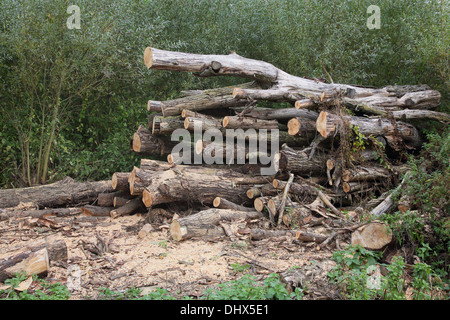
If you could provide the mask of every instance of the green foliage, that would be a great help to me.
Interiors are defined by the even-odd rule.
[[[389,264],[383,264],[379,262],[382,254],[369,251],[358,245],[355,246],[349,246],[344,250],[334,252],[333,259],[337,264],[328,274],[331,283],[336,284],[341,290],[346,299],[355,300],[373,300],[377,299],[388,300],[406,300],[406,278],[405,273],[406,265],[402,257],[394,257],[393,261]],[[420,262],[414,265],[412,286],[414,294],[412,299],[431,299],[432,282],[430,278],[434,277],[438,278],[429,265]],[[384,275],[374,273],[377,269],[382,267],[386,270]]]
[[[303,292],[297,287],[295,292],[289,294],[284,284],[280,280],[278,274],[272,273],[264,280],[262,284],[258,284],[254,276],[247,274],[236,280],[232,280],[218,285],[217,288],[211,289],[207,289],[203,294],[202,299],[211,300],[292,300],[294,299],[301,300],[303,296]]]
[[[66,300],[70,298],[69,290],[63,284],[57,283],[50,284],[34,275],[33,276],[33,289],[20,292],[15,291],[14,289],[17,288],[20,283],[28,278],[25,274],[17,274],[15,277],[5,280],[5,284],[12,286],[8,289],[4,290],[0,290],[0,300]]]

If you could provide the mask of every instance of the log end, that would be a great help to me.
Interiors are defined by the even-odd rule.
[[[256,198],[254,201],[254,207],[256,211],[261,212],[263,211],[265,204],[264,200],[261,198]]]
[[[142,196],[142,201],[147,208],[150,208],[153,204],[153,196],[148,190],[144,190]]]
[[[132,143],[132,147],[133,151],[139,153],[141,150],[141,141],[140,137],[138,133],[134,133]]]
[[[183,240],[184,234],[183,229],[178,221],[179,220],[174,219],[170,225],[169,230],[171,236],[173,240],[179,241]]]
[[[184,122],[184,128],[187,130],[189,128],[189,124],[190,122],[189,117],[185,117]],[[183,112],[186,110],[181,111]]]
[[[228,126],[230,119],[230,117],[229,116],[225,116],[223,119],[222,124],[224,128]]]
[[[145,65],[149,70],[152,67],[153,63],[153,56],[152,49],[151,47],[147,47],[144,52],[144,61]]]
[[[117,190],[118,180],[117,175],[115,172],[112,176],[111,182],[112,186],[113,189],[116,190]]]
[[[316,126],[317,130],[324,138],[328,137],[327,126],[327,117],[328,113],[324,111],[322,111],[319,115],[316,121]]]
[[[289,135],[296,135],[300,132],[301,126],[301,124],[299,120],[295,118],[294,118],[290,120],[289,121],[287,125],[288,127],[288,131]]]
[[[202,154],[204,148],[204,144],[202,140],[197,140],[195,144],[195,153],[198,155]]]
[[[220,197],[216,197],[213,201],[213,206],[217,208],[218,207],[219,207],[221,202],[221,198]]]

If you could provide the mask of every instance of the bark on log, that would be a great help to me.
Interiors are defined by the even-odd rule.
[[[308,159],[312,148],[305,148],[301,150],[295,150],[289,147],[284,146],[278,155],[275,156],[275,171],[290,172],[295,173],[299,175],[311,176],[316,175],[321,175],[325,173],[325,171],[327,158],[326,154],[316,153],[312,159]]]
[[[241,57],[234,52],[228,55],[208,55],[174,52],[148,47],[144,53],[144,62],[147,68],[166,70],[194,72],[198,76],[202,77],[215,76],[237,76],[252,79],[264,85],[268,90],[253,90],[237,94],[244,101],[250,97],[254,99],[275,100],[289,100],[293,102],[298,100],[309,99],[313,101],[322,101],[332,98],[337,98],[343,93],[342,101],[347,105],[355,107],[362,105],[381,107],[396,107],[416,109],[431,109],[440,104],[440,93],[432,90],[406,93],[400,97],[394,92],[390,92],[388,88],[374,89],[334,83],[329,84],[294,76],[283,71],[266,62]]]
[[[381,250],[392,241],[393,237],[393,233],[385,223],[375,221],[361,227],[353,232],[351,238],[351,245],[360,245],[365,248],[371,250]]]
[[[125,204],[124,205],[110,211],[110,215],[112,218],[116,218],[122,216],[131,214],[139,210],[139,209],[143,209],[143,205],[142,200],[139,196],[130,200]]]
[[[64,217],[73,216],[77,215],[81,213],[81,208],[50,208],[52,209],[30,210],[24,211],[23,209],[19,210],[8,210],[0,213],[0,221],[7,220],[10,218],[18,219],[27,217],[34,218],[57,217]]]
[[[0,282],[15,276],[15,272],[20,272],[25,271],[27,275],[38,274],[47,270],[52,261],[63,261],[67,260],[67,247],[65,241],[62,239],[54,237],[48,237],[42,240],[34,241],[33,243],[21,246],[0,254]]]
[[[269,199],[266,197],[259,197],[254,200],[254,207],[256,211],[261,212],[263,211],[266,206]]]
[[[167,139],[153,135],[148,129],[141,125],[133,136],[132,145],[132,150],[137,153],[145,154],[150,155],[157,155],[161,156],[168,155],[176,144],[176,142],[171,141]]]
[[[155,107],[148,107],[149,111],[154,111],[161,110],[162,115],[166,117],[180,115],[183,109],[195,111],[200,111],[212,109],[221,109],[230,107],[234,107],[246,105],[248,101],[234,99],[232,95],[234,87],[238,87],[247,88],[258,87],[257,83],[251,82],[228,87],[211,89],[201,91],[197,91],[193,94],[188,95],[184,97],[165,101],[152,101],[148,103]]]
[[[220,132],[224,132],[222,124],[220,120],[216,119],[189,117],[185,117],[184,122],[184,128],[187,130],[191,131],[191,132],[195,130],[195,128],[198,128],[203,132],[210,129],[216,129],[222,131]]]
[[[315,120],[307,119],[308,118],[295,117],[297,118],[293,118],[289,121],[287,125],[288,127],[288,131],[289,135],[295,136],[296,135],[304,137],[309,137],[312,141],[316,135],[317,130],[316,129],[316,124]]]
[[[214,208],[199,212],[195,214],[181,218],[173,220],[169,229],[171,237],[175,240],[180,241],[195,237],[215,237],[225,235],[223,228],[218,224],[223,221],[229,221],[241,219],[247,219],[264,218],[261,213],[254,211],[249,212],[247,211],[238,211],[226,209],[218,209]]]
[[[172,134],[173,131],[180,128],[184,128],[184,121],[181,117],[177,116],[169,116],[171,117],[158,116],[158,115],[153,118],[152,129],[152,134],[157,135],[168,135]]]
[[[275,129],[279,129],[278,120],[265,120],[257,118],[236,116],[225,116],[222,123],[224,128],[231,129],[268,129],[266,130]]]
[[[236,202],[239,204],[244,204],[250,202],[246,195],[246,188],[242,186],[235,186],[232,182],[233,177],[238,177],[243,175],[228,169],[228,176],[220,176],[220,171],[204,169],[205,170],[187,170],[182,172],[177,170],[169,170],[162,172],[157,172],[152,180],[150,185],[146,187],[143,193],[143,201],[147,208],[159,204],[188,199],[192,201],[196,201],[207,204],[212,204],[215,197],[219,196],[228,200]]]
[[[253,241],[259,241],[265,239],[273,238],[286,237],[290,238],[295,236],[296,231],[286,230],[267,230],[256,228],[252,228],[250,232],[250,239]]]
[[[55,183],[33,187],[0,190],[0,208],[16,207],[21,202],[31,202],[40,208],[49,207],[55,207],[75,205],[84,202],[93,202],[97,197],[99,193],[106,192],[112,192],[111,180],[94,182],[79,182],[69,177],[67,177],[62,180]]]
[[[112,175],[112,188],[115,190],[129,190],[130,188],[128,180],[130,176],[130,173],[128,172],[117,172]]]
[[[234,203],[228,200],[224,199],[220,197],[216,197],[213,202],[213,206],[216,208],[221,209],[228,209],[238,211],[242,211],[253,212],[256,210],[253,208],[245,207]]]
[[[291,193],[300,196],[317,196],[318,192],[316,188],[306,183],[299,183],[293,182],[289,189],[289,193]],[[274,179],[272,183],[274,188],[278,189],[279,190],[284,190],[285,187],[287,182],[278,179]]]
[[[251,108],[240,107],[231,109],[237,112],[242,115],[265,120],[270,120],[287,121],[293,118],[297,117],[311,120],[315,121],[318,117],[318,113],[314,111],[300,109],[290,108],[277,109],[267,108]]]
[[[111,207],[103,207],[97,206],[87,205],[81,208],[83,214],[87,215],[88,216],[110,216],[110,213],[113,209],[112,205]]]
[[[114,204],[114,198],[119,196],[123,196],[127,194],[128,192],[125,190],[119,190],[119,191],[108,193],[100,193],[98,196],[97,201],[97,205],[103,207],[112,207]]]
[[[326,240],[327,238],[327,236],[321,234],[308,232],[306,231],[300,230],[296,232],[296,239],[299,240],[306,242],[313,242],[320,243]]]
[[[114,197],[113,207],[116,208],[118,208],[124,205],[130,200],[134,198],[134,196],[128,195],[126,196]]]
[[[323,111],[319,115],[316,124],[317,131],[325,138],[334,135],[339,128],[347,126],[353,127],[358,126],[358,132],[364,135],[372,135],[385,137],[391,147],[398,150],[397,141],[397,137],[403,140],[411,148],[417,148],[421,146],[422,140],[417,129],[410,124],[398,121],[394,123],[388,119],[382,118],[369,118],[353,116],[342,116],[342,119],[340,116]]]

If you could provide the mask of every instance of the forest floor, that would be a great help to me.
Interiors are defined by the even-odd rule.
[[[177,242],[170,238],[167,220],[162,223],[153,224],[154,230],[143,237],[138,233],[146,222],[146,214],[135,214],[114,219],[107,217],[84,217],[80,215],[69,217],[59,220],[57,226],[31,225],[11,219],[0,222],[0,259],[15,247],[28,245],[46,236],[61,237],[66,242],[68,253],[68,260],[52,262],[46,280],[51,283],[59,282],[68,287],[72,299],[79,300],[98,299],[103,288],[121,292],[134,288],[142,289],[142,295],[157,288],[164,288],[176,297],[189,296],[193,298],[201,297],[206,289],[214,287],[220,283],[239,278],[248,273],[262,280],[269,274],[275,272],[280,274],[295,267],[302,272],[308,290],[303,299],[335,299],[337,294],[327,280],[327,272],[336,264],[331,260],[332,252],[328,249],[317,250],[315,243],[300,243],[281,237],[252,242],[246,236],[231,238],[202,239]]]

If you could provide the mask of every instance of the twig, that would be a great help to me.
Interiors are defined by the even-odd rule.
[[[284,214],[285,206],[288,193],[294,179],[294,174],[291,173],[288,181],[285,186],[281,202],[279,210],[278,223],[278,225],[281,225],[283,216]]]

